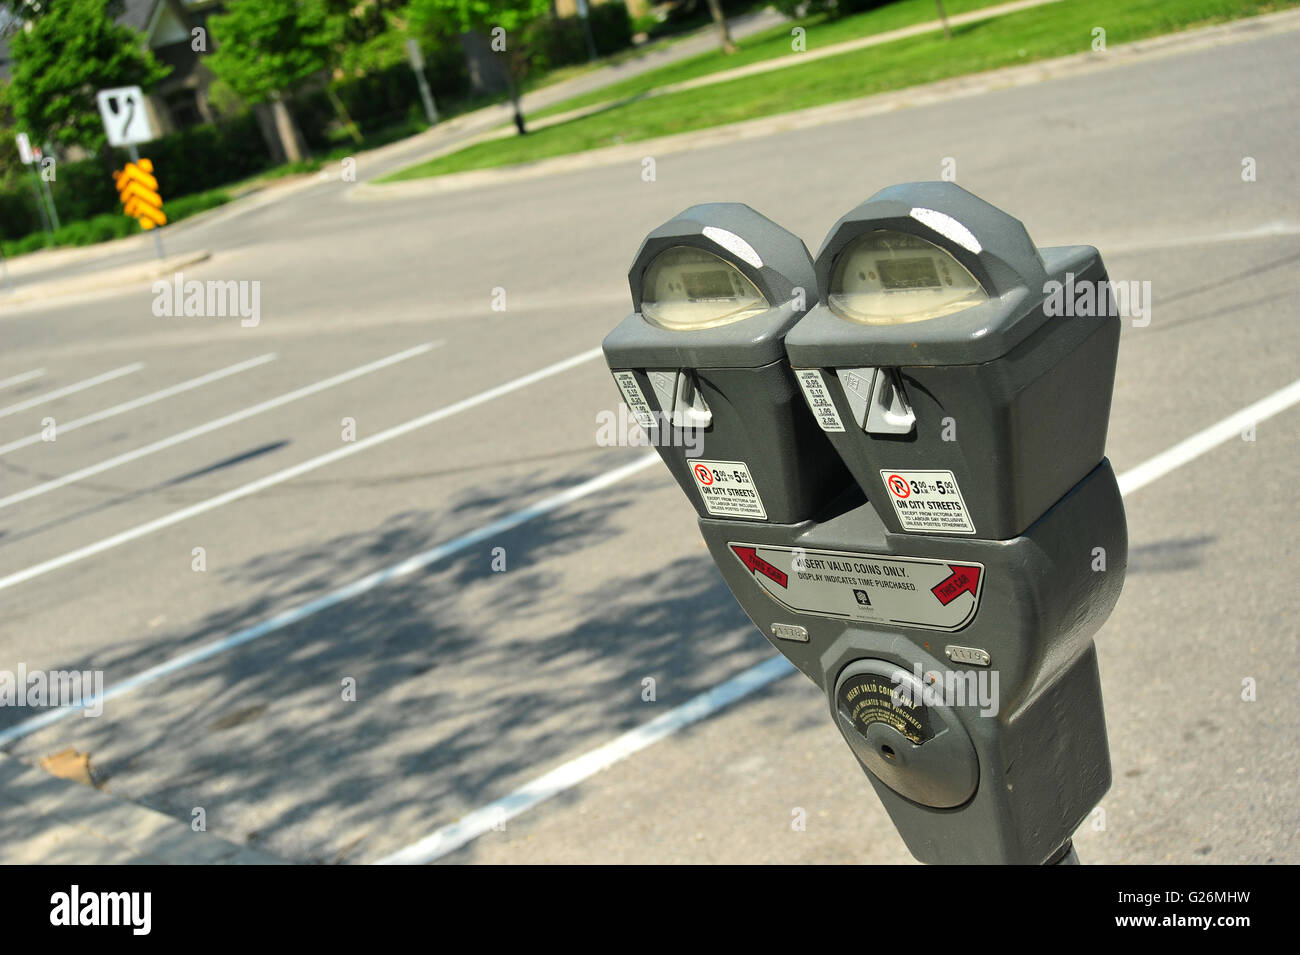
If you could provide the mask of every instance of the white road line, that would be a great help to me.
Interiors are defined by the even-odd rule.
[[[1226,441],[1241,437],[1246,430],[1300,402],[1300,379],[1287,386],[1178,443],[1172,447],[1126,472],[1118,478],[1121,494],[1126,495],[1141,488]]]
[[[16,375],[6,379],[0,380],[0,389],[23,383],[44,376],[46,369],[40,368]]]
[[[65,396],[76,393],[140,370],[145,365],[137,362],[70,385],[63,388],[44,393],[22,402],[0,409],[0,418],[8,416]]]
[[[765,687],[798,671],[784,657],[775,656],[755,665],[646,723],[528,783],[507,796],[472,812],[414,844],[374,862],[378,865],[423,864],[446,855],[502,823],[581,783],[597,773]]]
[[[1283,238],[1300,235],[1300,225],[1281,221],[1277,221],[1250,229],[1208,234],[1195,234],[1110,243],[1102,237],[1089,237],[1097,247],[1106,249],[1107,254],[1125,254],[1133,252],[1260,240],[1275,238]]]
[[[398,580],[482,542],[493,540],[505,532],[611,486],[659,461],[658,454],[649,454],[593,479],[551,496],[450,541],[414,555],[305,603],[295,606],[259,623],[175,657],[110,687],[94,700],[84,701],[86,706],[113,699],[158,679],[289,626],[376,588]],[[33,733],[70,715],[81,707],[53,708],[0,732],[0,746]]]
[[[68,432],[130,411],[201,386],[242,372],[272,361],[276,358],[275,353],[268,353],[189,380],[65,423],[57,424],[57,432],[60,437]],[[39,432],[0,446],[0,456],[15,450],[41,442],[43,432]]]
[[[134,540],[310,472],[522,388],[601,356],[601,349],[597,348],[572,357],[417,418],[254,481],[232,490],[36,565],[0,578],[0,590],[6,589]]]
[[[442,342],[423,344],[303,387],[133,450],[12,494],[0,499],[0,510],[125,464],[255,416],[428,352]]]

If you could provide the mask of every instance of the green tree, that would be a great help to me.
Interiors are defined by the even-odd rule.
[[[106,138],[95,95],[103,88],[138,85],[147,90],[168,74],[168,67],[158,63],[144,45],[143,36],[112,21],[120,5],[97,0],[44,0],[39,4],[12,4],[8,7],[27,24],[12,31],[11,39],[14,67],[7,99],[18,128],[29,133],[34,143],[52,142],[61,146],[77,145],[91,153],[106,149]]]
[[[333,51],[341,40],[339,18],[330,16],[326,0],[230,0],[222,14],[210,17],[208,26],[216,48],[206,59],[206,64],[242,98],[252,104],[269,103],[286,160],[295,161],[301,159],[306,151],[286,101],[308,80],[328,69]]]
[[[486,36],[491,50],[502,58],[500,62],[514,110],[516,127],[522,136],[526,131],[520,100],[520,83],[527,71],[528,57],[522,41],[523,27],[550,12],[551,0],[410,0],[407,12],[412,31],[417,34],[478,32]]]
[[[405,60],[403,24],[407,0],[325,0],[328,15],[333,21],[331,26],[334,43],[330,65],[336,79],[348,76],[362,76],[372,71],[389,68]]]

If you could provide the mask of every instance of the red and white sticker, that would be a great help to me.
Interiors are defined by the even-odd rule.
[[[964,628],[977,614],[984,583],[984,565],[976,562],[896,557],[862,553],[804,549],[729,541],[728,547],[758,585],[783,608],[798,613],[949,632]]]
[[[901,526],[905,531],[942,534],[975,534],[976,531],[953,473],[947,470],[889,470],[881,469],[880,473],[886,492],[892,503]]]
[[[694,481],[709,514],[717,516],[767,519],[766,512],[747,465],[743,462],[694,460],[688,461]]]

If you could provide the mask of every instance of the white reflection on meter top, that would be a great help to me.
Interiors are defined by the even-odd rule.
[[[828,304],[834,313],[848,320],[871,325],[905,324],[936,318],[988,301],[988,295],[976,279],[949,252],[921,237],[890,230],[869,232],[847,246],[839,255],[831,278]]]
[[[661,327],[677,330],[709,328],[741,320],[762,312],[770,306],[755,285],[731,263],[703,249],[691,247],[673,247],[658,255],[644,273],[641,313],[646,319]]]

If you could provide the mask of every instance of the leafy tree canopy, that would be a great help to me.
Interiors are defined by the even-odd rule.
[[[331,15],[329,0],[230,0],[223,13],[209,18],[209,29],[216,48],[204,61],[243,98],[252,103],[264,102],[279,93],[290,93],[308,78],[330,67],[333,50],[343,43],[341,18]]]
[[[28,132],[37,143],[49,141],[64,146],[76,144],[93,153],[107,145],[95,93],[104,88],[138,85],[147,90],[168,74],[168,67],[158,63],[144,45],[143,36],[112,21],[114,5],[103,0],[42,0],[7,4],[9,11],[26,22],[11,33],[10,42],[14,63],[11,83],[6,97],[18,129]]]
[[[508,35],[514,34],[527,24],[550,11],[550,0],[410,0],[408,11],[414,28],[421,32],[465,32],[473,30],[488,33],[495,27],[503,28]]]

